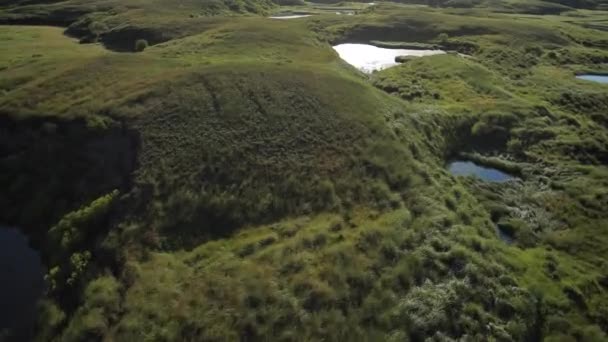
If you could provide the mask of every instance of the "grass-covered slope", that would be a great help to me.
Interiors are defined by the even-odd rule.
[[[0,2],[0,23],[11,24],[68,26],[66,33],[85,42],[102,41],[107,48],[119,51],[133,51],[137,40],[144,39],[152,45],[172,39],[204,31],[214,24],[208,18],[213,17],[252,15],[264,15],[276,6],[271,0],[230,0],[180,1],[179,3],[169,0],[142,1],[138,0],[121,1],[109,0],[96,1],[80,0],[69,0],[60,2],[36,1],[25,1],[21,2],[7,1]]]
[[[15,209],[3,211],[3,220],[30,229],[44,250],[49,268],[50,292],[70,316],[80,301],[75,295],[100,266],[111,266],[118,273],[125,261],[141,253],[127,253],[128,249],[171,249],[194,246],[201,240],[225,236],[245,224],[270,221],[286,215],[345,209],[365,202],[384,207],[399,205],[400,197],[393,193],[420,181],[417,172],[422,168],[394,133],[385,126],[385,117],[399,113],[401,105],[357,76],[340,61],[328,45],[316,40],[304,24],[297,25],[265,19],[242,19],[237,22],[227,19],[205,33],[159,45],[137,54],[121,54],[100,50],[94,45],[78,45],[48,28],[7,27],[7,36],[52,35],[49,41],[21,42],[12,55],[6,55],[4,73],[6,84],[0,106],[4,116],[14,126],[4,163],[11,172],[4,180],[8,189],[1,197]],[[135,173],[128,168],[117,174],[118,183],[110,181],[110,172],[82,159],[81,155],[101,158],[116,151],[89,150],[85,139],[92,139],[94,131],[118,151],[137,152]],[[44,138],[45,145],[62,147],[48,150],[45,157],[56,171],[43,176],[32,166],[41,158],[27,147],[29,130],[33,139]],[[53,180],[36,199],[20,195],[37,191],[38,182],[11,184],[18,172],[24,179]],[[82,165],[107,174],[108,178],[87,186],[81,169],[69,166]],[[60,134],[76,123],[81,123],[81,137],[65,138]],[[72,180],[62,189],[52,185],[79,178],[86,186],[75,186],[76,196],[70,196]],[[111,134],[115,127],[124,127],[125,140],[134,142],[126,146]],[[31,122],[45,121],[54,127],[30,129]],[[35,56],[29,52],[52,47],[52,53]],[[77,334],[92,334],[85,325],[80,325]],[[28,213],[38,218],[34,225],[26,219]],[[35,204],[43,212],[26,210]],[[57,196],[66,203],[51,204]],[[62,329],[69,321],[54,322]],[[55,42],[61,38],[67,41],[61,46]],[[100,240],[110,228],[107,240]],[[46,242],[43,236],[51,225]],[[103,167],[114,166],[101,160]],[[89,47],[92,51],[78,52]]]
[[[389,187],[407,186],[412,180],[407,171],[415,166],[410,151],[395,143],[396,138],[384,125],[384,116],[399,110],[394,100],[346,71],[329,46],[316,41],[302,26],[262,19],[243,19],[238,24],[227,23],[205,33],[155,46],[142,53],[125,55],[108,52],[91,58],[80,55],[62,71],[54,68],[52,77],[39,77],[10,90],[0,105],[3,111],[18,119],[41,115],[89,121],[89,125],[111,125],[122,121],[135,129],[140,149],[137,175],[134,180],[142,190],[135,199],[150,207],[146,214],[153,213],[151,229],[185,229],[190,226],[201,234],[199,224],[219,222],[221,231],[248,222],[266,220],[288,213],[299,213],[354,204],[372,196],[368,188],[379,186],[373,196],[385,196]],[[36,60],[22,73],[34,73],[47,65]],[[387,155],[400,154],[402,159],[378,157],[378,149]]]
[[[568,16],[535,16],[448,10],[390,4],[370,5],[354,16],[326,13],[294,21],[208,13],[190,15],[201,4],[189,3],[167,11],[168,2],[144,2],[122,7],[110,2],[7,4],[1,15],[6,22],[44,21],[76,6],[80,11],[62,23],[84,41],[100,40],[101,44],[79,44],[54,27],[0,26],[0,105],[2,115],[0,221],[22,226],[38,243],[48,267],[49,294],[41,301],[36,334],[39,341],[114,340],[118,341],[245,340],[395,340],[606,341],[608,309],[606,160],[608,151],[606,86],[574,79],[575,72],[607,71],[606,32],[588,27],[605,12],[580,11]],[[419,58],[365,77],[338,59],[329,42],[365,42],[373,40],[436,45],[463,53]],[[443,163],[462,151],[470,159],[514,173],[521,179],[504,185],[450,176]],[[130,52],[136,39],[147,38],[151,46],[138,53]],[[497,227],[513,241],[498,238]]]

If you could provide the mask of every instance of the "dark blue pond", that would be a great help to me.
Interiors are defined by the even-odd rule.
[[[513,244],[514,240],[513,236],[512,236],[501,228],[502,227],[498,226],[496,228],[498,235],[499,239],[508,244]]]
[[[584,75],[580,75],[576,76],[576,78],[584,80],[591,81],[608,84],[608,75],[598,75],[590,74],[586,74]]]
[[[18,230],[0,226],[0,341],[4,338],[17,341],[28,340],[31,336],[36,309],[36,304],[44,290],[44,269],[38,253],[29,246],[27,238]]]
[[[492,182],[504,182],[513,179],[514,177],[499,170],[487,167],[480,166],[472,162],[468,161],[456,161],[449,163],[448,168],[451,174],[458,176],[473,176],[485,181]]]

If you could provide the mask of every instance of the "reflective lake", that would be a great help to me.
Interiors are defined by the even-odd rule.
[[[400,64],[395,61],[395,57],[402,56],[415,56],[419,57],[446,53],[444,51],[438,50],[424,50],[396,49],[382,48],[367,44],[354,44],[349,43],[345,44],[340,44],[333,47],[343,60],[364,72],[369,73],[375,70],[380,70]]]
[[[448,169],[450,173],[456,176],[473,176],[485,181],[492,182],[503,182],[516,178],[497,169],[481,166],[476,164],[470,161],[454,161],[448,164]]]
[[[289,19],[294,19],[308,17],[312,15],[306,14],[302,14],[300,15],[278,15],[269,17],[269,18],[274,19],[278,19],[282,20]]]
[[[592,81],[600,83],[604,83],[608,84],[608,75],[599,75],[589,74],[585,74],[583,75],[579,75],[575,77],[578,79],[586,80],[588,81]]]
[[[19,341],[27,340],[31,337],[37,302],[40,298],[44,290],[44,269],[39,254],[28,245],[28,240],[19,230],[0,225],[0,341],[3,337],[2,332],[7,330],[11,332],[10,338]]]
[[[507,244],[512,244],[514,243],[514,239],[513,236],[508,233],[499,226],[497,225],[496,229],[498,234],[499,239]]]

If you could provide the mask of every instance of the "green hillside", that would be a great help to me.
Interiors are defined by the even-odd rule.
[[[561,10],[537,10],[549,2],[481,2],[472,6],[425,5],[397,3],[280,4],[267,1],[0,1],[0,223],[20,227],[43,256],[48,288],[37,309],[35,341],[455,341],[605,341],[608,335],[608,85],[574,78],[578,73],[608,74],[608,14],[600,2],[552,3]],[[365,75],[339,58],[331,46],[337,43],[373,43],[385,46],[436,46],[449,53],[406,60],[401,65]],[[464,159],[511,173],[517,180],[500,184],[451,175],[445,165],[453,159]],[[311,17],[276,21],[266,16],[279,13],[311,13]],[[0,338],[17,338],[7,329]],[[336,7],[355,15],[336,14]]]

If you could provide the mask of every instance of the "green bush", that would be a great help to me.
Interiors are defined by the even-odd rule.
[[[49,230],[48,235],[54,254],[61,250],[66,255],[83,244],[86,240],[87,234],[91,232],[95,227],[106,215],[109,211],[113,202],[119,194],[118,189],[95,200],[87,206],[85,206],[64,216],[58,223]]]
[[[141,52],[145,50],[148,46],[148,41],[144,39],[139,39],[135,41],[135,46],[134,48],[136,52]]]
[[[100,226],[104,224],[115,200],[118,195],[118,189],[114,191],[95,200],[87,206],[81,208],[66,215],[54,226],[47,233],[48,240],[49,270],[46,276],[51,291],[60,291],[66,284],[72,286],[76,285],[87,268],[92,255],[88,250],[94,242],[91,237],[95,235]]]
[[[399,56],[395,57],[395,62],[400,63],[405,63],[416,59],[418,57],[410,56]]]
[[[67,319],[65,314],[53,300],[45,299],[38,304],[38,312],[36,324],[36,329],[38,332],[37,341],[49,341],[53,336],[60,325]]]
[[[62,339],[64,341],[78,341],[96,339],[107,334],[111,322],[116,318],[120,308],[120,295],[119,293],[120,285],[114,277],[110,276],[103,276],[92,281],[88,284],[85,290],[84,304],[77,310],[66,329]]]

